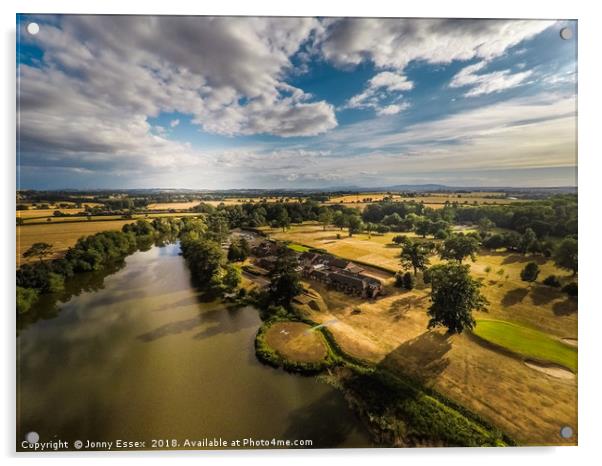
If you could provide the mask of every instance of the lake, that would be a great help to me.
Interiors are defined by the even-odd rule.
[[[200,441],[204,439],[245,440],[311,440],[314,447],[367,447],[371,445],[367,431],[347,405],[341,392],[315,378],[294,375],[262,365],[254,356],[254,336],[261,322],[254,307],[228,308],[221,302],[205,302],[192,285],[187,267],[175,243],[134,253],[110,273],[82,274],[69,283],[71,297],[62,302],[46,298],[23,319],[17,339],[17,447],[28,431],[39,432],[41,441],[145,441],[147,450],[155,438],[178,442],[181,448],[185,439]]]

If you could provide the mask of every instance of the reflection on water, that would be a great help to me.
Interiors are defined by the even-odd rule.
[[[229,440],[248,438],[263,439],[311,439],[317,447],[360,447],[369,445],[368,435],[348,407],[339,392],[313,378],[295,376],[261,365],[254,357],[253,339],[260,322],[256,309],[249,307],[230,310],[218,301],[202,302],[191,284],[189,273],[175,243],[133,254],[107,274],[83,274],[71,283],[63,299],[49,298],[21,320],[18,342],[18,444],[28,430],[39,432],[42,440],[110,440],[195,439],[219,437]]]

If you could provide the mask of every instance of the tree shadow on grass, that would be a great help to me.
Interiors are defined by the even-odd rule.
[[[452,347],[450,335],[441,333],[434,331],[427,331],[417,337],[402,344],[392,351],[381,361],[379,365],[393,372],[400,372],[405,375],[409,375],[422,383],[426,383],[432,381],[442,373],[448,366],[450,362],[448,357],[445,356]]]
[[[525,288],[517,288],[507,292],[505,296],[502,298],[501,303],[504,306],[511,306],[522,302],[529,292],[529,290]]]
[[[536,286],[532,288],[531,294],[531,298],[534,304],[538,306],[545,305],[549,303],[560,296],[560,293],[556,290],[550,287],[544,286]]]
[[[398,321],[406,318],[407,313],[411,310],[416,307],[421,307],[424,302],[427,298],[427,296],[422,296],[408,295],[410,296],[405,296],[392,302],[387,312],[390,316],[391,315],[394,321]]]
[[[559,316],[563,316],[570,315],[578,311],[578,299],[569,297],[562,301],[558,302],[554,304],[552,308],[555,315]]]
[[[502,264],[507,265],[505,264],[521,263],[534,262],[540,265],[546,262],[546,258],[542,256],[535,256],[531,255],[529,256],[522,254],[516,253],[512,253],[503,258]]]

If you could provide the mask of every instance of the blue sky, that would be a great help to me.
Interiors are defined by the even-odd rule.
[[[109,16],[26,16],[18,16],[19,148],[18,186],[23,189],[100,188],[190,188],[194,189],[376,187],[404,184],[440,183],[452,186],[563,186],[576,184],[576,21],[268,18]],[[574,38],[562,41],[558,32],[564,27],[572,28]],[[40,24],[40,33],[31,36],[25,28],[31,21]]]

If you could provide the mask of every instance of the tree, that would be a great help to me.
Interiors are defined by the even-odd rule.
[[[392,242],[398,245],[406,244],[409,240],[409,238],[405,235],[397,235],[392,238]]]
[[[215,212],[207,216],[207,236],[212,240],[220,244],[226,240],[229,234],[229,224],[227,218],[219,212]]]
[[[365,230],[367,233],[368,234],[368,238],[371,238],[372,231],[375,231],[377,226],[376,225],[376,224],[370,222],[366,222],[368,223],[365,223]]]
[[[571,282],[564,286],[561,290],[571,297],[576,297],[578,294],[578,286],[576,282]]]
[[[416,282],[415,278],[410,272],[406,272],[403,276],[402,280],[403,288],[407,290],[412,290],[415,286],[415,282]]]
[[[279,211],[276,218],[276,222],[278,226],[278,227],[282,228],[283,233],[290,225],[291,221],[286,208],[282,207]]]
[[[415,227],[416,233],[424,238],[425,238],[427,234],[431,233],[432,229],[432,225],[433,223],[431,220],[425,219],[418,222]]]
[[[451,237],[444,241],[440,255],[442,259],[452,260],[456,260],[461,263],[466,257],[470,257],[474,263],[475,259],[475,255],[479,246],[478,240],[472,236],[459,234]]]
[[[223,277],[222,282],[228,291],[232,291],[240,284],[241,278],[241,274],[239,268],[235,267],[230,264],[226,265],[226,271]]]
[[[519,251],[523,253],[531,252],[535,252],[535,248],[537,241],[537,237],[534,231],[530,228],[526,228],[520,240],[518,247]]]
[[[547,286],[553,287],[554,288],[560,288],[561,284],[557,276],[555,275],[550,275],[544,279],[542,283]]]
[[[490,219],[486,217],[482,217],[478,222],[478,228],[481,233],[481,234],[486,235],[494,226],[495,228],[495,223],[490,220]]]
[[[520,274],[521,280],[531,283],[535,281],[540,273],[540,269],[538,265],[534,262],[529,262],[523,269]]]
[[[302,287],[300,281],[300,276],[296,270],[297,264],[296,256],[293,251],[286,247],[283,247],[278,250],[276,263],[272,272],[269,287],[270,300],[275,304],[289,308],[292,299],[302,291]]]
[[[19,314],[27,312],[35,303],[38,299],[38,292],[32,288],[28,288],[17,286],[16,289],[16,304],[17,310]]]
[[[322,225],[324,230],[331,224],[333,220],[333,216],[331,210],[327,208],[323,208],[319,215],[319,221]]]
[[[347,220],[347,221],[348,230],[350,238],[354,233],[358,233],[361,232],[364,226],[364,225],[360,217],[356,215],[350,215]]]
[[[482,284],[470,276],[470,266],[457,263],[435,265],[429,269],[431,284],[431,299],[432,303],[427,312],[429,318],[428,329],[440,326],[447,327],[449,333],[462,333],[463,329],[473,329],[476,323],[472,315],[475,310],[486,310],[488,302],[480,291]]]
[[[23,257],[27,258],[32,257],[37,257],[41,263],[45,257],[51,254],[52,246],[51,244],[43,242],[38,242],[33,244],[30,248],[23,253]]]
[[[416,276],[418,270],[424,270],[429,264],[428,256],[432,251],[432,245],[429,243],[414,242],[414,241],[409,240],[403,245],[400,256],[401,263],[404,268],[413,268],[414,274]]]
[[[340,211],[337,211],[333,216],[333,224],[341,230],[343,230],[343,228],[347,226],[347,219],[345,215]]]
[[[219,244],[209,239],[202,238],[200,239],[182,241],[181,245],[184,256],[194,277],[200,281],[204,286],[212,285],[216,285],[221,269],[225,262],[224,253]]]
[[[578,268],[578,245],[577,240],[570,238],[566,238],[557,247],[553,255],[554,262],[559,267],[571,271],[573,276],[576,275]]]
[[[229,247],[228,250],[227,256],[228,260],[233,262],[244,261],[247,257],[245,253],[240,248],[239,244],[232,242]]]

